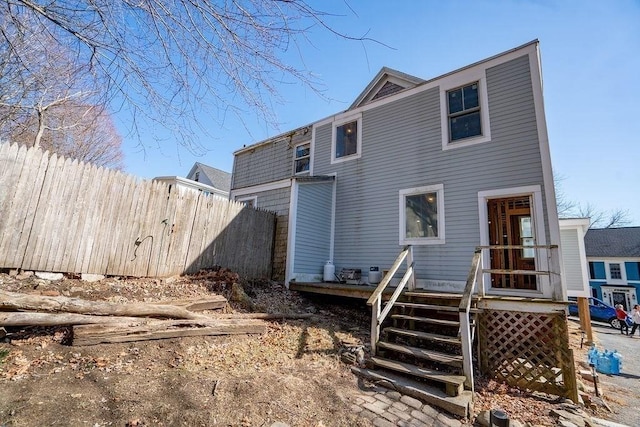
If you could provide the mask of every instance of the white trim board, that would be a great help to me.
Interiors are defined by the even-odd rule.
[[[239,196],[257,193],[272,190],[284,188],[291,186],[291,178],[287,178],[279,181],[275,181],[270,183],[262,184],[236,189],[231,190],[230,194],[232,199]]]

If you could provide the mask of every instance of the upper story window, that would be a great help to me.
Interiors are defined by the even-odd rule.
[[[200,172],[198,171],[195,172],[194,181],[198,182],[199,180]]]
[[[609,266],[610,275],[611,279],[615,279],[620,280],[622,279],[622,274],[620,264],[616,263],[610,263]]]
[[[336,163],[361,157],[361,143],[362,139],[361,118],[361,114],[338,122],[334,122],[333,126],[332,145],[332,163]]]
[[[448,109],[449,133],[449,138],[451,142],[471,137],[482,135],[482,128],[480,112],[479,95],[479,86],[478,81],[456,89],[447,91]]]
[[[310,171],[310,143],[306,143],[295,146],[294,163],[294,173],[298,174]]]
[[[453,76],[443,81],[440,87],[440,102],[443,150],[453,149],[490,141],[491,137],[489,118],[489,107],[487,93],[486,78],[484,72],[471,72]]]
[[[236,202],[241,203],[248,207],[252,208],[256,208],[257,206],[257,196],[250,196],[246,197],[237,197],[235,200]]]
[[[445,243],[444,234],[444,203],[443,184],[400,190],[400,244],[414,244],[418,245],[437,244]]]

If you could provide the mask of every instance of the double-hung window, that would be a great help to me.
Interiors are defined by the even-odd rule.
[[[482,135],[481,115],[479,97],[479,83],[475,82],[452,90],[447,91],[449,131],[449,136],[450,142],[457,141],[463,139]]]
[[[442,144],[443,150],[454,149],[491,141],[491,133],[489,115],[489,108],[486,78],[484,73],[472,72],[467,75],[453,77],[442,82],[440,89],[440,103],[442,134]]]
[[[622,275],[621,268],[619,263],[610,263],[609,266],[611,280],[620,280],[622,279]]]
[[[338,122],[334,122],[333,126],[332,145],[332,163],[345,161],[361,157],[362,125],[361,114]]]
[[[443,184],[434,185],[401,190],[399,191],[400,225],[400,244],[413,244],[417,245],[440,244],[445,243],[444,234],[445,230],[444,225],[444,203]]]
[[[299,174],[307,172],[310,170],[310,143],[308,142],[295,146],[294,171],[295,174]]]

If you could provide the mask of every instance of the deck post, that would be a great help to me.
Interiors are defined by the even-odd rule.
[[[473,369],[472,365],[473,361],[472,356],[472,343],[470,323],[469,313],[466,311],[460,311],[459,315],[461,338],[462,351],[463,355],[463,373],[466,378],[465,382],[465,386],[473,392],[474,390]]]
[[[381,310],[381,301],[382,299],[380,295],[373,303],[371,306],[372,311],[371,324],[371,355],[375,357],[376,353],[377,343],[379,339],[380,329],[379,321],[378,321]]]
[[[413,246],[408,246],[408,253],[406,261],[407,265],[407,270],[411,265],[412,267],[414,262],[413,255]],[[408,289],[409,291],[413,291],[416,289],[415,272],[411,275],[408,285],[409,283]]]

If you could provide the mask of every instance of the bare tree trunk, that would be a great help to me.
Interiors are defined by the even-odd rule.
[[[45,128],[44,119],[44,111],[38,107],[37,111],[38,121],[38,130],[35,137],[34,142],[34,148],[39,148],[40,144],[40,142],[44,133]]]
[[[102,324],[113,323],[122,324],[127,322],[140,324],[144,319],[133,317],[107,316],[98,316],[70,313],[45,313],[23,312],[6,312],[0,314],[0,326],[20,327],[21,326],[54,326],[77,325],[104,323]]]
[[[33,311],[60,312],[85,314],[140,317],[155,317],[185,319],[209,319],[209,317],[191,312],[184,308],[167,305],[139,303],[121,304],[88,301],[76,298],[39,296],[0,291],[0,310],[9,311],[29,310]]]

